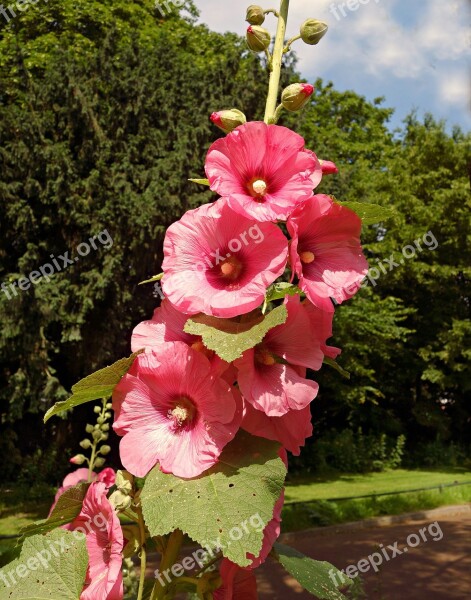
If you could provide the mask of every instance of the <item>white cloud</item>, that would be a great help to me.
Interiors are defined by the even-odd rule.
[[[469,108],[470,104],[470,83],[468,74],[466,72],[456,71],[445,75],[440,81],[438,86],[439,94],[439,99],[443,102],[458,107],[465,107]]]

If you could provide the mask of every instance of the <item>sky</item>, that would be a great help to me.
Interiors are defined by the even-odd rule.
[[[307,46],[301,40],[292,45],[299,59],[297,68],[308,81],[314,82],[317,77],[332,81],[337,90],[352,89],[370,100],[382,96],[386,97],[384,106],[395,108],[395,114],[391,121],[391,127],[400,126],[405,116],[415,108],[420,118],[429,111],[437,118],[447,120],[448,129],[457,124],[469,132],[471,128],[471,74],[470,70],[471,26],[471,0],[349,0],[348,5],[357,8],[349,11],[347,1],[317,0],[291,0],[288,27],[289,38],[299,33],[299,26],[307,18],[316,18],[328,23],[329,31],[317,46]],[[200,20],[217,32],[232,31],[244,36],[247,25],[244,20],[246,8],[251,1],[233,0],[194,0],[201,13]],[[274,32],[276,28],[276,18],[269,14],[263,26]],[[262,4],[264,8],[279,8],[279,0],[273,0],[270,4]]]

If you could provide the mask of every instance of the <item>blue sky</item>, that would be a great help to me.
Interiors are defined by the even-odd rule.
[[[385,106],[393,107],[396,111],[391,124],[396,127],[414,107],[420,116],[428,111],[438,118],[446,119],[449,127],[457,123],[467,130],[471,130],[470,57],[471,35],[471,2],[467,0],[358,0],[356,10],[349,10],[346,2],[327,0],[291,0],[288,34],[292,36],[298,32],[300,23],[306,18],[311,17],[326,21],[329,25],[329,32],[317,46],[308,46],[299,41],[293,46],[299,57],[298,69],[310,82],[319,77],[333,81],[337,90],[352,89],[370,99],[385,95]],[[201,13],[200,20],[214,30],[222,32],[229,30],[244,36],[247,25],[244,21],[246,8],[250,1],[232,0],[194,0]],[[268,16],[264,26],[273,31],[276,26],[274,16]],[[278,0],[272,0],[265,8],[280,6]],[[350,0],[349,5],[355,6],[354,0]]]

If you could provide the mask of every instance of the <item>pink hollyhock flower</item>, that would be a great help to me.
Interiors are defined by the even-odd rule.
[[[308,316],[314,331],[318,332],[319,339],[321,340],[321,350],[325,356],[335,360],[342,352],[338,347],[327,346],[326,341],[332,336],[333,312],[328,312],[318,308],[306,299],[302,304]]]
[[[309,405],[302,409],[298,410],[291,410],[279,417],[268,417],[265,412],[256,409],[248,402],[244,402],[244,414],[241,427],[253,435],[280,442],[283,446],[294,455],[299,456],[301,447],[305,444],[306,439],[312,435],[313,430],[311,420],[310,406]]]
[[[294,211],[287,223],[288,230],[293,239],[290,248],[290,255],[293,272],[299,277],[299,285],[314,305],[333,313],[334,307],[330,298],[334,298],[338,304],[353,296],[352,288],[363,279],[367,272],[368,266],[360,245],[361,219],[352,211],[335,203],[328,195],[316,195]]]
[[[60,496],[67,490],[83,482],[87,482],[89,472],[88,468],[80,468],[67,475],[64,479],[62,484],[57,491],[52,505],[49,512],[49,516],[55,507]],[[116,476],[115,471],[111,468],[104,468],[99,474],[92,472],[91,477],[91,481],[99,481],[104,483],[108,489],[114,484]]]
[[[89,562],[85,585],[79,600],[122,600],[123,596],[122,564],[123,536],[120,522],[112,506],[106,497],[107,489],[105,483],[96,482],[91,484],[86,494],[80,514],[71,525],[71,529],[82,531],[86,536],[86,544],[89,557]]]
[[[146,352],[154,351],[158,352],[162,346],[168,342],[179,341],[184,342],[193,349],[202,353],[209,359],[214,370],[215,374],[222,374],[230,365],[218,357],[214,351],[210,350],[204,345],[200,336],[191,335],[184,332],[183,328],[189,317],[185,314],[178,311],[171,304],[168,299],[164,299],[159,307],[155,309],[152,320],[144,321],[137,325],[132,334],[131,343],[132,353],[145,348]]]
[[[222,379],[215,376],[208,359],[181,342],[171,342],[161,346],[159,352],[142,353],[137,357],[131,369],[122,379],[113,393],[113,406],[116,416],[113,427],[118,434],[124,436],[120,444],[120,455],[124,467],[135,476],[144,477],[158,461],[162,471],[184,478],[196,477],[216,463],[223,448],[235,435],[240,426],[242,409],[238,392]]]
[[[304,148],[305,142],[301,136],[284,127],[257,122],[251,122],[237,128],[225,137],[216,141],[210,148],[206,160],[205,169],[212,190],[227,198],[231,207],[240,214],[258,221],[286,220],[297,204],[311,196],[314,188],[321,182],[322,170],[315,154]]]
[[[287,259],[287,240],[279,228],[271,223],[257,223],[235,213],[223,198],[217,202],[189,211],[177,222],[168,228],[164,243],[164,252],[162,289],[169,300],[179,311],[189,314],[203,313],[226,318],[248,313],[262,304],[268,286],[283,273]]]
[[[256,577],[252,570],[241,568],[236,564],[227,559],[223,559],[220,568],[220,575],[222,579],[222,586],[213,592],[213,600],[258,600],[257,586]]]
[[[289,411],[304,409],[318,393],[318,384],[305,378],[306,368],[317,370],[321,367],[323,360],[321,345],[323,341],[311,326],[311,322],[297,295],[285,299],[289,317],[285,323],[270,330],[260,344],[244,353],[234,364],[238,370],[238,379],[239,387],[244,398],[257,409],[263,411],[270,417],[280,417]]]

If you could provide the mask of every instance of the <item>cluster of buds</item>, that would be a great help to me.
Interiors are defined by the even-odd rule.
[[[115,484],[117,489],[112,493],[109,499],[111,503],[117,511],[122,512],[128,510],[131,506],[133,502],[134,492],[134,477],[129,472],[122,470],[117,470]]]
[[[108,439],[110,426],[108,422],[112,415],[110,411],[112,405],[104,400],[101,405],[94,406],[94,412],[98,415],[96,425],[87,424],[85,430],[91,436],[84,439],[80,442],[80,446],[85,450],[91,450],[91,457],[87,458],[84,454],[79,454],[70,459],[70,462],[75,465],[82,465],[86,462],[91,470],[98,469],[104,466],[106,460],[104,457],[110,453],[111,447],[106,444],[99,446]]]

